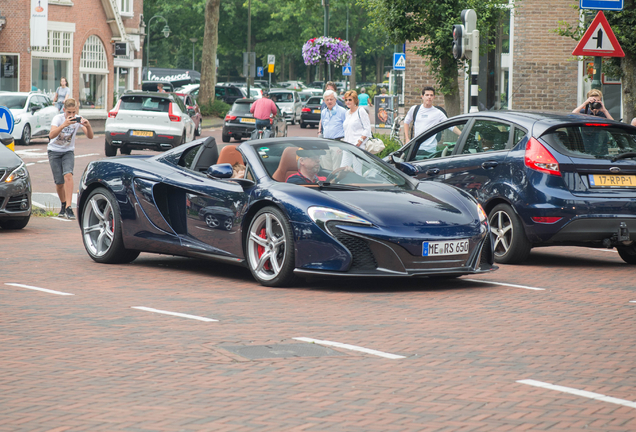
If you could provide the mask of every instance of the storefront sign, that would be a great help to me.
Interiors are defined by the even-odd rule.
[[[393,112],[394,108],[397,108],[397,97],[386,95],[376,95],[374,99],[375,111],[375,128],[391,128],[393,124],[394,114]]]
[[[30,19],[30,32],[31,46],[38,47],[48,47],[48,29],[47,25],[48,19],[48,0],[31,0]]]

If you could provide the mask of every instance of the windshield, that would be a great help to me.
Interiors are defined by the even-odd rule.
[[[307,105],[322,105],[323,102],[322,97],[313,97],[308,100]]]
[[[271,178],[280,182],[296,183],[300,173],[304,179],[312,179],[314,183],[308,183],[303,186],[309,186],[326,185],[368,189],[394,187],[402,189],[412,190],[413,186],[406,177],[397,172],[389,166],[353,145],[333,140],[314,139],[304,142],[300,141],[290,142],[280,141],[264,145],[258,142],[251,145],[260,157],[261,162]]]
[[[120,109],[125,110],[148,111],[169,112],[170,100],[166,98],[143,96],[125,96],[121,98],[121,104]]]
[[[5,106],[9,109],[23,109],[25,106],[27,100],[27,96],[8,95],[0,96],[0,106]]]
[[[270,94],[270,98],[275,101],[281,103],[290,103],[294,101],[293,94],[287,92],[283,93],[279,93],[273,92],[271,93]]]
[[[235,103],[232,107],[231,111],[233,115],[241,115],[250,114],[250,110],[251,104],[247,103]]]
[[[636,152],[636,130],[602,124],[587,124],[585,125],[576,125],[561,127],[543,135],[542,138],[549,144],[561,153],[575,157],[592,158],[611,159],[617,155],[629,152]]]

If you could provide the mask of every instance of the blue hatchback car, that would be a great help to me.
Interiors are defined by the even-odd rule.
[[[423,133],[388,158],[400,168],[419,179],[450,184],[468,192],[482,205],[488,215],[495,244],[495,261],[501,263],[520,263],[526,260],[533,247],[557,245],[616,248],[624,262],[636,265],[636,132],[636,128],[622,123],[585,115],[505,111],[475,113],[454,117]]]

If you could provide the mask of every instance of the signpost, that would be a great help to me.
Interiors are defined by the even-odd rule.
[[[406,67],[405,54],[403,53],[394,53],[393,56],[393,69],[395,70],[399,70],[404,71]]]
[[[257,67],[257,77],[263,77],[264,75],[264,68],[262,67]]]
[[[268,63],[269,83],[269,89],[271,89],[271,73],[275,72],[274,71],[275,61],[275,55],[268,54]]]
[[[342,69],[342,75],[345,76],[351,76],[352,74],[351,66],[348,62]]]
[[[623,9],[624,5],[623,6],[624,0],[580,0],[580,9],[606,10],[612,10],[619,11]]]
[[[8,108],[4,106],[0,106],[0,132],[11,134],[13,131],[15,123],[13,116],[11,112]],[[8,147],[14,150],[14,147],[10,147],[14,144]]]
[[[601,89],[602,57],[624,57],[625,55],[604,14],[603,11],[599,11],[594,19],[572,53],[572,55],[579,56],[594,56],[594,75],[592,83],[592,89]],[[613,1],[608,0],[603,3],[612,3]]]

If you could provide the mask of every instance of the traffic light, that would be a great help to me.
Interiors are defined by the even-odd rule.
[[[464,34],[464,25],[453,25],[453,56],[459,60],[465,58]]]

